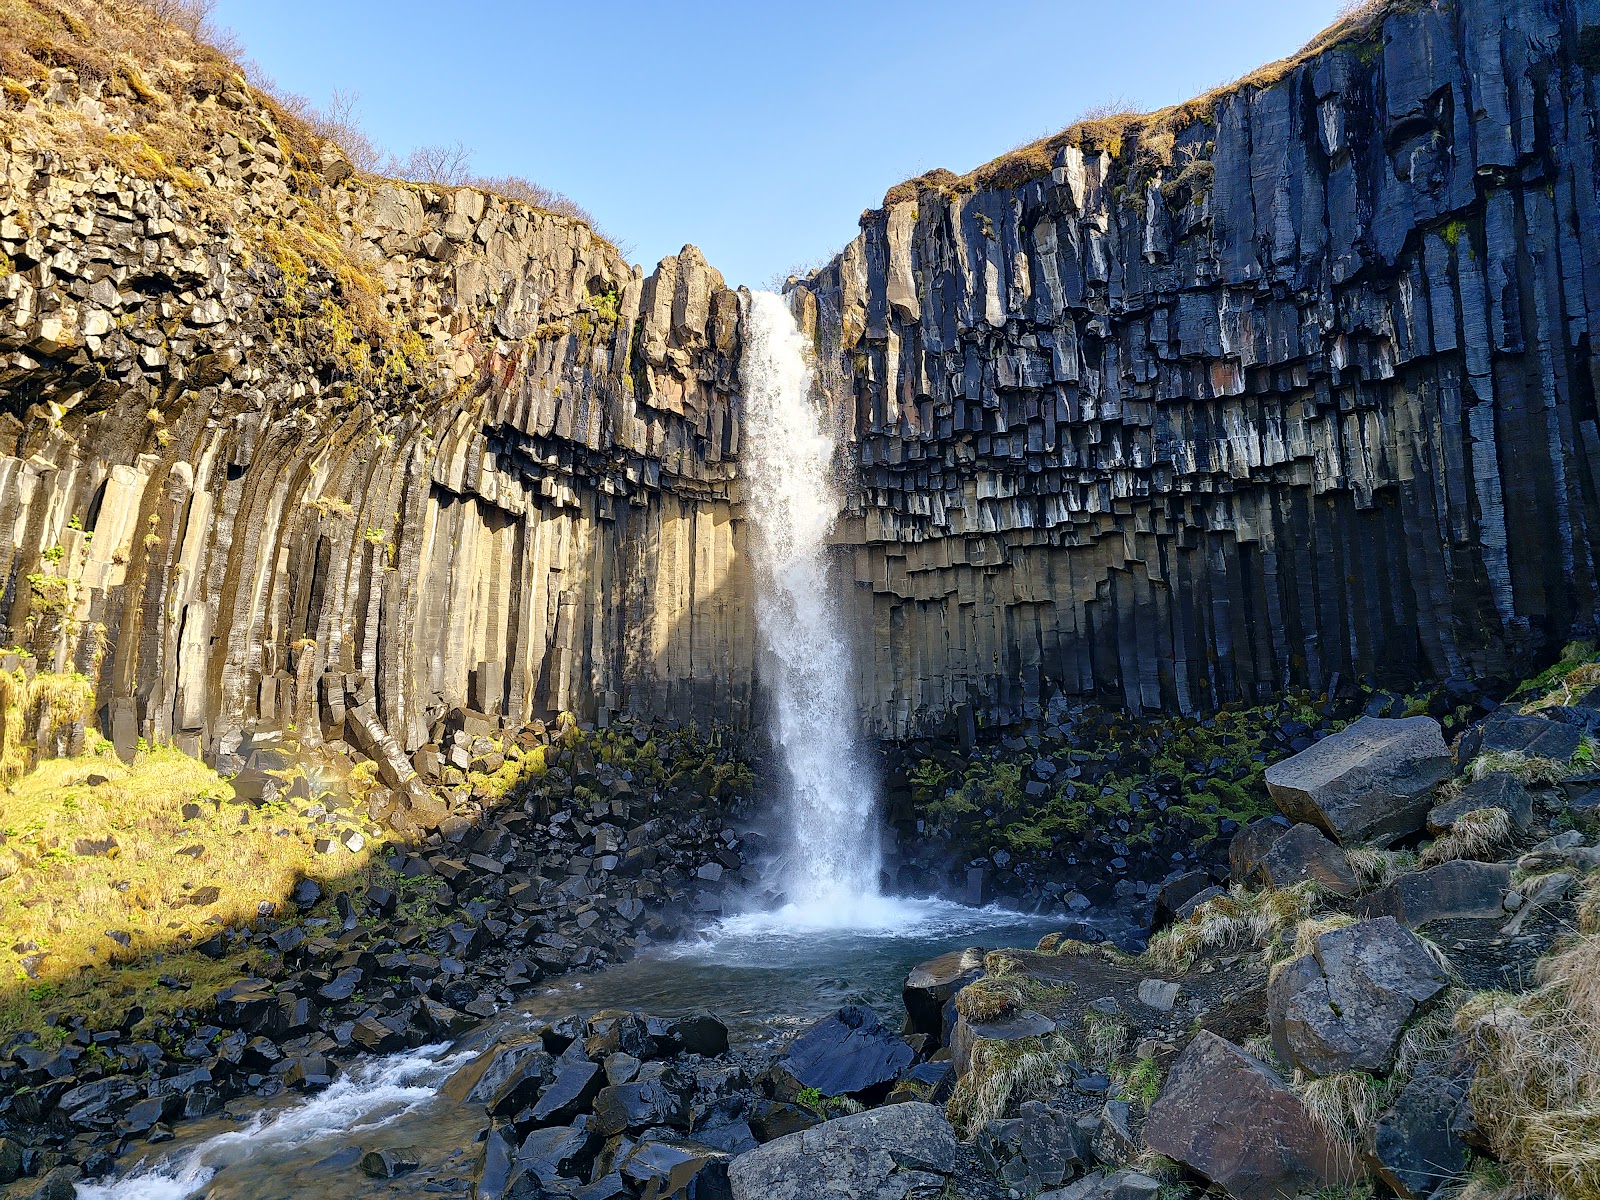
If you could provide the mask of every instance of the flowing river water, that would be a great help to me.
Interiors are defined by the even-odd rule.
[[[807,341],[782,297],[758,292],[749,300],[742,374],[746,396],[741,461],[757,576],[756,612],[763,653],[763,684],[772,701],[771,733],[783,769],[774,802],[785,836],[777,874],[790,903],[778,910],[727,917],[693,937],[593,975],[565,977],[453,1044],[428,1047],[355,1064],[330,1087],[311,1097],[281,1096],[182,1127],[177,1140],[128,1157],[117,1179],[78,1186],[78,1200],[265,1200],[467,1190],[478,1156],[475,1142],[487,1122],[481,1106],[461,1104],[447,1081],[506,1035],[569,1014],[627,1007],[666,1018],[708,1009],[727,1023],[735,1050],[775,1050],[803,1027],[848,1003],[867,1003],[892,1025],[901,1015],[900,987],[912,965],[956,948],[1032,944],[1042,923],[1011,912],[881,895],[878,787],[856,732],[852,655],[829,580],[828,540],[841,505],[834,481],[835,445],[817,394]],[[402,1147],[416,1155],[421,1168],[400,1182],[367,1180],[357,1166],[364,1151]]]
[[[900,1015],[900,987],[911,966],[932,956],[969,945],[1031,944],[1046,926],[1038,920],[995,909],[976,910],[942,901],[883,901],[875,907],[878,926],[858,929],[785,928],[772,919],[733,917],[720,922],[697,937],[592,975],[569,976],[485,1024],[453,1046],[424,1047],[360,1064],[312,1098],[280,1096],[253,1109],[230,1105],[232,1115],[181,1125],[177,1141],[125,1156],[122,1172],[112,1181],[78,1186],[78,1200],[324,1200],[437,1191],[440,1178],[460,1181],[463,1193],[477,1163],[476,1139],[487,1123],[481,1105],[465,1105],[445,1087],[449,1078],[506,1035],[559,1016],[624,1006],[667,1017],[708,1009],[726,1021],[735,1050],[777,1049],[802,1027],[848,1003],[867,1003],[893,1025]],[[363,1152],[403,1147],[419,1160],[419,1170],[397,1181],[367,1180],[358,1167]]]

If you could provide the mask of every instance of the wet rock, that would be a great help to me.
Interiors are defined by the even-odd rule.
[[[762,1099],[753,1103],[749,1111],[748,1122],[754,1135],[759,1142],[766,1143],[817,1125],[821,1120],[815,1113],[791,1103],[780,1102]]]
[[[645,1197],[680,1200],[727,1200],[730,1194],[729,1167],[733,1160],[731,1155],[692,1140],[662,1137],[643,1141],[630,1152],[619,1166],[624,1180],[640,1189]]]
[[[407,1149],[386,1148],[366,1152],[362,1157],[360,1163],[361,1171],[371,1177],[381,1179],[391,1179],[417,1169],[419,1163],[415,1152]]]
[[[1269,1018],[1274,1046],[1281,1059],[1314,1075],[1323,1076],[1356,1069],[1383,1074],[1392,1065],[1398,1041],[1414,1014],[1448,985],[1446,977],[1415,935],[1388,916],[1326,933],[1317,938],[1314,952],[1281,967],[1268,986]]]
[[[902,997],[907,1013],[909,1031],[926,1035],[933,1046],[939,1045],[943,1037],[945,1007],[961,989],[981,976],[986,952],[982,948],[975,947],[945,954],[914,967],[907,977],[902,989]]]
[[[673,1021],[668,1028],[669,1034],[685,1053],[711,1057],[719,1057],[728,1053],[728,1029],[720,1019],[709,1013],[699,1012]]]
[[[1160,1096],[1148,1114],[1144,1129],[1145,1144],[1219,1185],[1238,1200],[1275,1200],[1353,1183],[1359,1176],[1353,1150],[1332,1138],[1287,1085],[1271,1068],[1213,1033],[1202,1030],[1173,1064]]]
[[[951,1041],[951,1051],[957,1075],[965,1074],[970,1064],[973,1049],[979,1040],[1012,1042],[1047,1035],[1055,1030],[1055,1022],[1039,1013],[1027,1009],[1011,1017],[993,1022],[970,1022],[964,1017],[959,1018],[955,1025]]]
[[[826,1196],[848,1197],[852,1200],[896,1200],[935,1195],[957,1168],[958,1140],[941,1110],[929,1104],[905,1103],[839,1118],[771,1142],[735,1159],[728,1174],[733,1200],[813,1200]]]
[[[1511,885],[1510,867],[1501,863],[1483,863],[1470,860],[1454,860],[1424,871],[1407,873],[1358,902],[1357,911],[1367,917],[1387,915],[1408,928],[1418,928],[1432,921],[1475,918],[1496,919],[1503,915],[1505,897]]]
[[[1271,887],[1281,889],[1310,880],[1337,896],[1351,896],[1359,889],[1359,883],[1342,849],[1313,825],[1299,822],[1274,841],[1261,859],[1259,870]]]
[[[904,1040],[881,1023],[873,1009],[849,1005],[797,1036],[769,1073],[778,1099],[791,1099],[801,1091],[812,1087],[824,1096],[850,1096],[863,1099],[881,1098],[913,1061],[916,1054]]]
[[[23,1148],[21,1144],[9,1137],[0,1136],[0,1185],[11,1183],[21,1176],[23,1163]]]
[[[541,1182],[552,1183],[558,1179],[582,1180],[587,1177],[603,1140],[597,1133],[580,1122],[571,1126],[551,1126],[531,1131],[517,1150],[516,1163],[518,1168],[533,1173]]]
[[[1379,1116],[1374,1126],[1370,1153],[1377,1175],[1403,1200],[1423,1200],[1463,1171],[1467,1164],[1467,1147],[1458,1134],[1466,1104],[1465,1089],[1456,1081],[1438,1074],[1421,1073],[1409,1081],[1391,1106]]]
[[[1429,717],[1390,719],[1362,717],[1345,729],[1266,769],[1266,780],[1271,796],[1285,816],[1319,826],[1346,846],[1368,842],[1383,845],[1422,829],[1434,790],[1454,769],[1438,722]]]
[[[606,1138],[629,1130],[640,1130],[653,1126],[671,1126],[686,1131],[689,1127],[689,1086],[673,1074],[658,1073],[656,1077],[601,1089],[594,1100],[594,1129]]]
[[[77,1193],[76,1185],[82,1174],[77,1166],[59,1166],[50,1170],[28,1195],[30,1200],[73,1200]]]
[[[575,1061],[565,1061],[558,1064],[554,1075],[532,1109],[531,1122],[537,1126],[570,1124],[575,1118],[589,1109],[605,1082],[602,1069],[598,1064],[582,1059]]]

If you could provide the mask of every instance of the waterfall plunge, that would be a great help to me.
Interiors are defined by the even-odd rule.
[[[813,378],[806,340],[782,297],[756,292],[750,298],[741,371],[744,385],[741,464],[758,577],[756,600],[758,633],[769,664],[769,690],[774,702],[775,738],[785,769],[789,875],[784,882],[797,910],[817,925],[852,925],[872,921],[878,908],[880,848],[874,775],[859,747],[851,685],[853,667],[836,597],[828,586],[827,540],[841,506],[832,478],[834,445],[812,400]]]

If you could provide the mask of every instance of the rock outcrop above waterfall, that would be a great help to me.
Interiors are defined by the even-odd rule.
[[[844,356],[859,475],[839,540],[853,551],[855,616],[872,656],[861,671],[860,704],[873,730],[890,737],[935,728],[966,707],[1006,720],[1061,693],[1114,693],[1134,707],[1203,710],[1228,699],[1267,697],[1294,679],[1319,690],[1352,672],[1392,682],[1503,672],[1525,655],[1553,649],[1596,612],[1597,432],[1590,327],[1600,301],[1594,78],[1600,11],[1576,0],[1410,0],[1368,5],[1301,55],[1174,111],[1091,121],[960,178],[938,171],[896,188],[837,260],[806,282],[821,343]]]
[[[0,110],[0,410],[0,639],[94,680],[102,725],[228,759],[246,729],[296,727],[303,741],[342,737],[374,757],[400,763],[458,706],[521,721],[556,710],[743,723],[751,681],[751,644],[732,507],[737,298],[691,246],[646,276],[581,223],[472,189],[424,186],[365,177],[252,86],[234,65],[131,4],[9,3]]]

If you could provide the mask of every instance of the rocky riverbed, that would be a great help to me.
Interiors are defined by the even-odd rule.
[[[1588,945],[1600,777],[1589,772],[1600,669],[1577,647],[1556,671],[1446,742],[1433,717],[1361,717],[1264,769],[1275,808],[1229,838],[1225,864],[1169,872],[1149,904],[1035,919],[1027,950],[995,949],[979,917],[893,950],[835,951],[826,934],[763,917],[741,953],[776,970],[701,979],[651,951],[628,966],[569,979],[718,918],[752,851],[729,811],[675,793],[633,795],[628,778],[576,756],[523,803],[394,860],[400,879],[430,879],[441,921],[425,927],[399,915],[388,888],[328,898],[308,881],[294,899],[311,913],[230,932],[259,949],[260,970],[147,1034],[69,1025],[58,1046],[27,1035],[9,1043],[0,1159],[20,1196],[63,1194],[69,1180],[108,1191],[217,1173],[208,1195],[264,1195],[269,1169],[348,1195],[447,1191],[483,1196],[809,1196],[836,1185],[841,1195],[1138,1196],[1212,1181],[1243,1200],[1373,1181],[1411,1200],[1468,1169],[1468,1150],[1525,1171],[1492,1110],[1502,1070],[1494,1002],[1520,1012],[1543,958]],[[865,995],[814,981],[869,970],[863,962],[942,941],[950,949]],[[331,1143],[273,1142],[319,1104],[352,1129]],[[606,797],[584,809],[547,803],[557,785]],[[808,940],[833,967],[783,957]],[[264,1165],[227,1130],[257,1130]],[[754,985],[767,990],[753,1007],[734,998]]]

